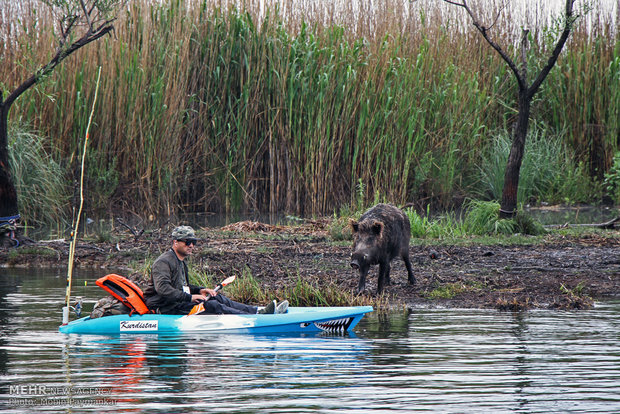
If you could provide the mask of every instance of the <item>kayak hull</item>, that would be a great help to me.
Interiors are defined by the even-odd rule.
[[[309,333],[318,332],[341,333],[352,330],[365,314],[373,311],[372,306],[355,306],[351,307],[289,307],[286,314],[222,315],[168,315],[154,314],[114,315],[93,319],[85,317],[60,326],[59,332],[69,334],[93,334],[110,335],[143,333],[158,334],[228,332],[241,333]]]

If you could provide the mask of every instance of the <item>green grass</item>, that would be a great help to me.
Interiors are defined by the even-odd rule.
[[[589,178],[587,172],[575,161],[578,159],[562,141],[562,137],[566,135],[565,131],[555,134],[534,124],[531,129],[527,139],[520,174],[518,193],[518,200],[523,203],[537,203],[542,201],[550,203],[568,202],[580,202],[586,200],[598,200],[601,195],[601,184],[597,186],[595,181]],[[475,192],[479,198],[499,200],[502,196],[506,164],[511,146],[511,138],[507,131],[501,131],[494,136],[482,157],[479,167],[479,176]]]
[[[428,210],[426,218],[420,219],[414,211],[408,210],[407,214],[413,222],[412,227],[412,237],[417,238],[440,239],[455,240],[480,236],[492,236],[505,235],[510,237],[514,240],[514,235],[519,234],[534,236],[544,235],[546,232],[542,225],[521,209],[518,210],[516,216],[511,219],[499,219],[499,204],[495,202],[490,202],[474,200],[470,200],[465,203],[464,210],[459,217],[454,213],[446,213],[434,219],[428,219]]]
[[[22,255],[26,255],[47,256],[51,257],[54,256],[59,256],[59,252],[51,248],[43,246],[35,246],[31,247],[23,247],[19,249],[15,250],[15,256]]]
[[[511,235],[517,233],[532,235],[540,235],[546,233],[541,224],[536,221],[526,213],[518,209],[516,216],[511,219],[503,219],[499,217],[499,203],[495,202],[470,201],[467,207],[468,211],[463,222],[464,232],[468,234],[483,235],[488,234],[492,235],[499,234]]]
[[[425,215],[421,216],[413,209],[409,208],[404,211],[410,220],[411,234],[413,238],[421,238],[448,239],[461,237],[465,235],[465,229],[462,223],[462,219],[457,217],[455,213],[449,212],[434,218],[430,219],[430,210],[428,207]]]
[[[560,285],[560,291],[566,295],[579,297],[580,296],[584,296],[584,291],[585,285],[583,282],[579,282],[577,286],[574,287],[576,288],[570,289],[568,288],[563,284]]]
[[[330,282],[321,284],[317,281],[308,281],[299,277],[291,284],[284,284],[281,288],[271,289],[264,287],[259,280],[252,275],[247,267],[235,280],[225,288],[225,295],[239,302],[258,305],[263,305],[274,299],[289,301],[290,306],[342,306],[371,305],[378,309],[386,308],[389,304],[386,297],[382,296],[376,297],[359,296],[341,288]],[[222,280],[216,280],[216,277],[203,271],[191,270],[192,283],[203,286],[215,286]]]
[[[70,220],[69,197],[70,189],[68,185],[71,181],[67,170],[50,155],[44,145],[45,139],[22,126],[11,128],[10,132],[9,153],[12,172],[19,198],[18,198],[22,220],[28,226],[53,226],[64,227]]]
[[[430,299],[449,299],[453,298],[459,294],[464,292],[468,290],[468,289],[464,284],[460,283],[451,283],[440,286],[425,294],[426,297]]]
[[[441,299],[451,299],[463,293],[484,290],[485,286],[481,283],[477,282],[471,282],[462,282],[448,283],[439,285],[434,289],[430,291],[423,293],[425,297],[432,300]]]
[[[613,159],[613,163],[609,171],[605,174],[604,185],[607,192],[611,197],[615,203],[620,204],[620,152],[616,152]]]
[[[514,240],[514,234],[521,234],[533,236],[545,235],[546,231],[541,224],[520,208],[513,219],[499,219],[499,203],[475,200],[466,201],[464,212],[459,215],[453,212],[447,212],[432,218],[428,207],[425,215],[420,215],[414,208],[408,208],[404,210],[410,222],[411,236],[415,244],[417,239],[428,241],[432,240],[458,242],[458,240],[468,240],[475,236],[509,236]],[[328,233],[334,242],[348,241],[352,240],[352,233],[349,227],[349,223],[352,218],[359,218],[362,212],[355,212],[345,209],[340,211],[344,216],[335,215],[327,228]]]

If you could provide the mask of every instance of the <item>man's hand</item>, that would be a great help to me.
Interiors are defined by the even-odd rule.
[[[195,303],[206,300],[206,296],[202,294],[194,294],[192,296],[192,302]],[[202,289],[201,292],[202,293]]]
[[[212,289],[210,289],[204,288],[200,290],[200,294],[204,295],[206,300],[206,298],[209,294],[210,295],[213,297],[217,295],[219,293]]]

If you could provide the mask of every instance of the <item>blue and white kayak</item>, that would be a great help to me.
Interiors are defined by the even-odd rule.
[[[109,335],[143,333],[155,333],[159,334],[228,332],[241,333],[309,333],[318,332],[341,333],[352,330],[365,314],[373,311],[372,306],[355,306],[351,307],[289,307],[287,313],[283,314],[207,315],[177,315],[143,314],[106,316],[94,319],[86,317],[74,321],[59,327],[60,333],[75,334],[96,334]]]

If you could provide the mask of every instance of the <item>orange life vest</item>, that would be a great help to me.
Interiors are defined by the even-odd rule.
[[[146,305],[142,290],[134,283],[122,276],[115,274],[109,274],[95,281],[97,285],[108,292],[114,297],[131,309],[130,315],[137,311],[141,315],[152,312]]]

